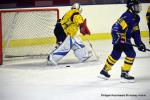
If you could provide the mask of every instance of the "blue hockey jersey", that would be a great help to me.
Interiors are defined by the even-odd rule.
[[[135,42],[136,45],[140,45],[142,43],[140,33],[139,25],[140,19],[139,15],[134,13],[129,10],[126,11],[126,12],[122,14],[122,15],[112,27],[112,35],[113,39],[112,43],[115,44],[120,43],[118,42],[122,39],[124,39],[125,42],[129,42],[129,43],[131,42],[131,38],[133,38]],[[121,38],[118,38],[118,34],[120,37]]]

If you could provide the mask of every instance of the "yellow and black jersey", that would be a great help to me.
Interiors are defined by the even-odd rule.
[[[74,37],[76,34],[78,30],[79,25],[82,23],[83,23],[84,19],[83,18],[80,14],[78,9],[72,9],[66,13],[63,17],[60,22],[62,27],[63,27],[64,31],[66,34],[67,35],[71,35],[69,36]]]
[[[113,39],[113,44],[115,44],[116,38],[115,36],[117,36],[116,32],[117,33],[121,33],[121,38],[128,42],[130,42],[130,41],[132,37],[137,45],[141,44],[140,30],[139,27],[140,18],[139,15],[135,14],[128,10],[118,19],[118,20],[112,27],[112,36],[114,36]]]
[[[146,16],[147,22],[148,23],[150,23],[150,7],[149,5]]]

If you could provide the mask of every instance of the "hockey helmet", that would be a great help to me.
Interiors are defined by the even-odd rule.
[[[142,9],[141,8],[140,1],[138,0],[127,0],[127,5],[128,9],[129,9],[134,12],[137,13],[139,13]]]
[[[82,10],[80,3],[75,3],[72,5],[72,9],[78,9],[81,14]]]

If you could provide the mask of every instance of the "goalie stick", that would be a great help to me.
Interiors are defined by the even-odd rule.
[[[99,60],[99,57],[95,51],[93,47],[93,46],[89,40],[88,38],[87,41],[89,44],[97,60]]]

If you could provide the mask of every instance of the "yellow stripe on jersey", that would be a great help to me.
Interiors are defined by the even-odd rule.
[[[121,34],[121,39],[124,39],[126,42],[126,34],[124,33]]]
[[[135,31],[139,30],[139,26],[134,26],[133,29]]]
[[[128,25],[127,24],[124,19],[118,19],[118,23],[119,23],[123,30],[127,28]]]

